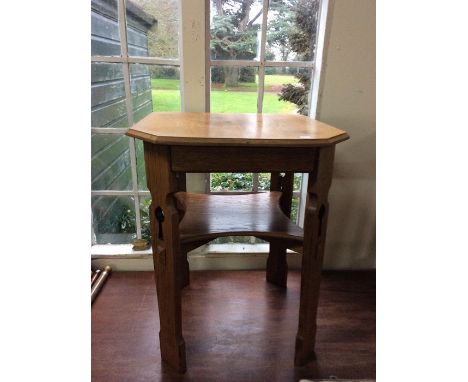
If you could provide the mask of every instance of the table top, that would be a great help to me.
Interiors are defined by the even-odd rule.
[[[127,136],[137,138],[154,144],[208,146],[212,145],[241,146],[263,146],[296,147],[321,146],[339,143],[349,138],[346,132],[316,120],[301,115],[283,114],[256,114],[222,113],[180,112],[153,112],[140,121],[127,131]]]

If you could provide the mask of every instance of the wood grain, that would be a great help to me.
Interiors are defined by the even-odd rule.
[[[294,368],[294,337],[297,330],[298,311],[300,295],[300,271],[289,270],[287,291],[265,282],[264,271],[192,271],[190,286],[182,290],[183,333],[186,340],[188,371],[182,376],[161,362],[159,343],[155,339],[160,321],[155,313],[157,302],[153,272],[114,272],[93,305],[91,312],[91,378],[93,382],[163,382],[194,381],[213,382],[268,381],[285,382],[298,381],[302,378],[313,379],[326,379],[332,376],[342,379],[356,379],[375,378],[376,369],[375,318],[375,272],[323,272],[317,319],[316,359],[299,368]]]
[[[313,171],[314,159],[317,150],[316,148],[252,147],[220,147],[200,146],[194,147],[176,146],[172,146],[171,151],[173,171],[196,172],[222,172],[226,171],[239,172],[282,172],[286,171],[303,172],[308,172]]]
[[[160,337],[161,358],[179,372],[185,372],[186,368],[185,342],[182,335],[181,298],[181,279],[176,276],[183,267],[178,228],[180,219],[173,195],[180,186],[175,173],[170,171],[170,149],[165,146],[150,145],[145,142],[144,146],[145,162],[148,186],[151,193],[152,201],[150,207],[150,219],[152,238],[153,258],[159,309],[160,326],[159,339]],[[163,211],[164,221],[160,224],[156,219],[156,212],[159,207]]]
[[[128,131],[127,135],[136,138],[155,144],[190,145],[268,146],[289,147],[305,147],[335,144],[350,138],[346,132],[326,124],[301,115],[279,114],[202,113],[190,112],[153,112],[137,123]]]
[[[179,227],[180,233],[180,239],[183,244],[191,242],[195,242],[225,236],[242,236],[249,235],[292,240],[298,243],[302,242],[303,234],[302,229],[290,221],[280,209],[281,192],[276,192],[240,195],[213,195],[178,192],[175,196],[178,208],[185,212]]]
[[[307,195],[304,220],[304,234],[301,276],[301,293],[298,330],[296,337],[295,364],[300,367],[305,364],[315,356],[316,320],[320,286],[320,279],[326,234],[328,211],[328,192],[331,184],[335,146],[320,148],[317,158],[314,172],[310,173],[307,188]]]
[[[287,287],[287,282],[288,266],[286,257],[288,245],[285,240],[274,240],[270,240],[270,248],[269,255],[267,260],[266,279],[269,282],[282,287]],[[271,177],[270,190],[273,192],[277,191],[281,192],[280,207],[285,216],[290,217],[291,212],[294,174],[293,172],[286,172],[283,177],[277,172],[272,172]]]

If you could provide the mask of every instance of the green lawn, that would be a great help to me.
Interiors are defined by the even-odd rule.
[[[211,95],[211,111],[216,112],[226,112],[255,113],[257,110],[257,83],[243,83],[240,89],[235,88],[231,89],[222,87],[213,89]],[[265,78],[265,89],[263,105],[263,112],[268,113],[293,113],[295,109],[295,105],[289,102],[281,101],[278,100],[278,93],[282,84],[289,83],[297,83],[297,79],[293,76],[289,75],[267,75]],[[165,79],[151,79],[152,88],[153,108],[154,111],[180,111],[180,103],[179,80]]]
[[[265,75],[265,91],[270,91],[272,86],[277,85],[281,85],[289,83],[295,84],[298,83],[298,79],[292,75]],[[175,90],[180,89],[179,80],[171,79],[151,79],[151,84],[153,89]],[[244,88],[252,89],[252,91],[256,91],[257,87],[258,79],[257,79],[256,83],[241,83],[240,86]],[[234,90],[237,88],[229,88],[226,90]]]
[[[298,79],[292,75],[266,75],[265,78],[265,88],[266,88],[270,85],[280,85],[287,84],[289,83],[294,84],[298,83]]]

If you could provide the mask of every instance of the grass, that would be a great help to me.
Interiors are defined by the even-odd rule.
[[[226,88],[222,85],[216,87],[212,89],[211,98],[211,111],[216,112],[224,112],[255,113],[257,109],[257,83],[244,83],[238,88]],[[180,81],[172,79],[151,79],[152,89],[153,111],[180,111]],[[289,102],[279,101],[277,93],[280,91],[282,85],[286,83],[297,83],[297,79],[291,75],[265,75],[265,90],[263,104],[263,112],[268,113],[293,113],[295,109],[295,105]]]

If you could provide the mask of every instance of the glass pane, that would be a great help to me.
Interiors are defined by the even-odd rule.
[[[180,71],[178,67],[151,66],[150,69],[151,83],[153,106],[153,111],[163,112],[168,111],[181,111],[180,77]]]
[[[94,196],[92,199],[92,207],[94,234],[97,244],[122,244],[131,243],[136,237],[136,227],[134,198],[130,196],[117,197],[111,196]]]
[[[261,191],[269,191],[270,189],[271,173],[259,173],[258,175],[259,183],[258,190]]]
[[[123,75],[123,69],[122,64],[106,63],[91,63],[91,127],[128,127],[127,112],[125,98],[125,89]]]
[[[265,80],[263,106],[263,113],[280,113],[293,114],[297,113],[305,115],[308,115],[308,107],[311,78],[311,68],[265,67]]]
[[[294,174],[293,189],[295,191],[300,191],[302,179],[302,173],[296,173]]]
[[[210,43],[211,51],[211,59],[236,60],[236,59],[249,60],[259,59],[259,44],[261,31],[262,17],[262,0],[212,0],[210,12],[210,29],[211,39]]]
[[[128,50],[130,56],[147,56],[165,58],[178,58],[179,14],[179,0],[128,0],[126,7]]]
[[[130,68],[131,88],[133,108],[133,114],[134,124],[153,111],[153,107],[151,85],[151,81],[149,67],[148,65],[132,64]]]
[[[143,141],[139,140],[140,139],[135,139],[136,162],[137,166],[138,188],[140,190],[148,190],[147,186],[145,169],[144,154],[144,148]]]
[[[252,191],[253,187],[252,173],[210,173],[210,192],[236,191]]]
[[[178,67],[171,67],[152,65],[130,64],[131,78],[131,85],[133,101],[134,122],[137,122],[153,111],[181,111],[180,81],[180,71]]]
[[[292,200],[291,215],[291,221],[297,224],[298,215],[299,201],[299,196],[293,196]]]
[[[208,243],[211,244],[235,244],[233,243],[250,244],[265,243],[267,242],[252,236],[227,236],[225,237],[220,237],[213,240]]]
[[[140,210],[141,220],[142,238],[151,241],[150,219],[149,214],[149,209],[151,202],[151,198],[149,197],[140,197]]]
[[[91,139],[91,185],[93,190],[128,190],[132,189],[132,182],[129,149],[129,138],[123,135],[97,134],[92,134]]]
[[[253,67],[211,67],[211,112],[246,113],[257,113],[257,68]]]
[[[273,61],[312,61],[315,51],[315,44],[320,0],[270,0],[269,5],[267,28],[267,32],[266,59]]]
[[[116,56],[121,56],[121,48],[118,21],[118,9],[117,0],[91,0],[91,55]]]

